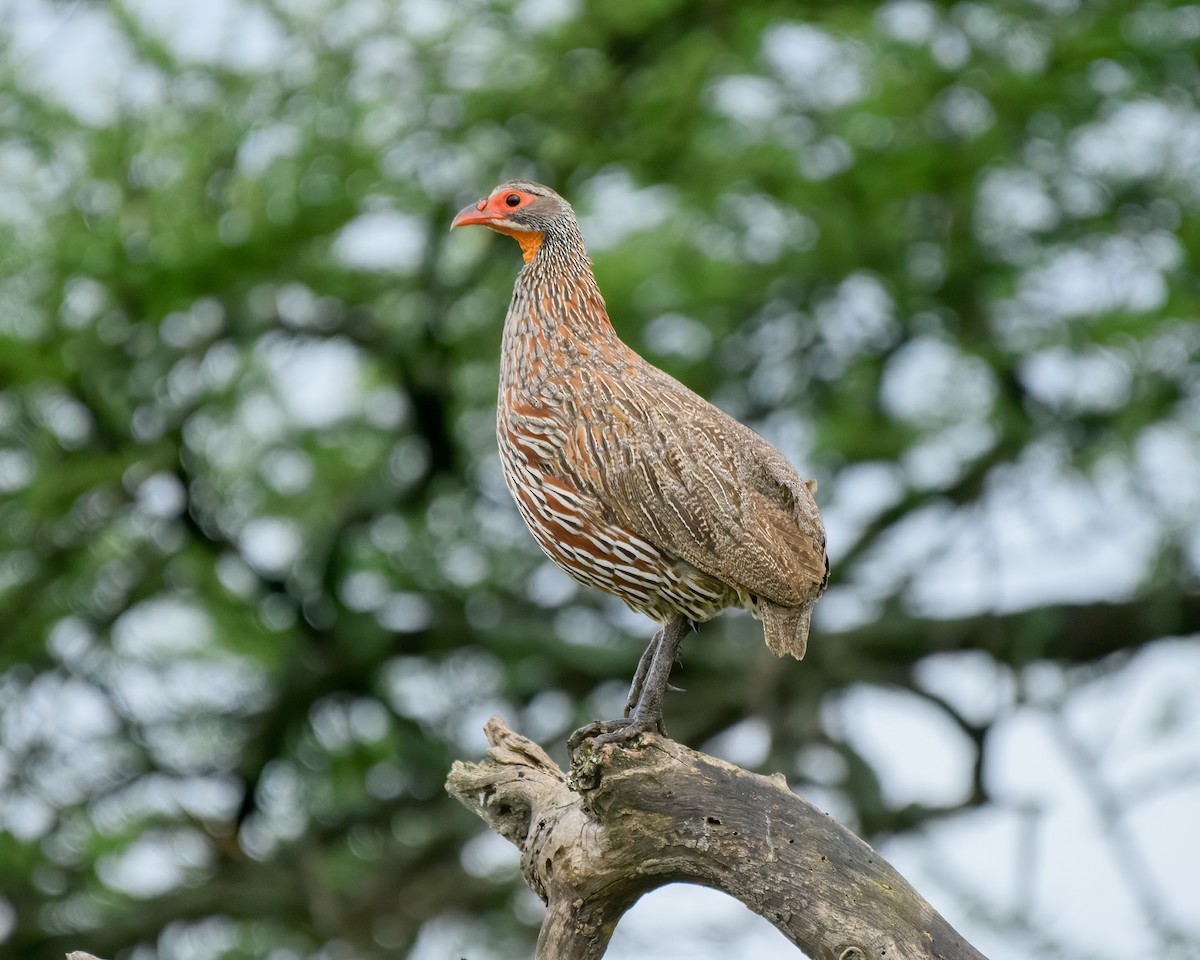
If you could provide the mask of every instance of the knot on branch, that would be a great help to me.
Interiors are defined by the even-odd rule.
[[[511,731],[497,718],[492,718],[485,727],[489,745],[487,760],[478,764],[455,761],[446,784],[448,792],[483,819],[491,829],[519,847],[525,847],[533,821],[571,801],[571,796],[563,773],[537,744]]]

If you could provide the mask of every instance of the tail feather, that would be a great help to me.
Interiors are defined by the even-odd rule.
[[[803,659],[806,650],[813,605],[812,601],[797,607],[787,607],[768,601],[762,601],[761,609],[766,645],[777,658],[789,654],[797,660]]]

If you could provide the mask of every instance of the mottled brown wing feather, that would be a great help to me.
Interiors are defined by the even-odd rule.
[[[809,489],[783,457],[762,438],[656,368],[645,365],[637,378],[626,378],[620,385],[623,413],[619,436],[591,450],[612,453],[587,471],[603,489],[600,499],[615,521],[713,577],[783,605],[792,606],[814,599],[824,584],[827,569],[824,530]]]

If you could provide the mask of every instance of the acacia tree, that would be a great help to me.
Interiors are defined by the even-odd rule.
[[[473,958],[526,952],[536,926],[510,862],[494,864],[473,820],[440,792],[452,758],[482,747],[478,731],[491,712],[545,744],[616,705],[648,624],[573,586],[544,563],[506,500],[491,440],[499,325],[517,263],[508,247],[445,234],[452,211],[508,175],[536,175],[576,202],[615,324],[639,351],[765,434],[820,484],[835,573],[803,665],[777,664],[728,616],[689,644],[681,694],[667,706],[674,736],[785,775],[865,836],[903,849],[978,815],[1021,818],[1040,897],[985,903],[941,856],[928,874],[973,925],[1020,952],[1065,938],[1037,906],[1055,875],[1040,868],[1038,822],[1054,823],[1054,798],[998,777],[1024,749],[1067,767],[1104,824],[1135,935],[1164,955],[1195,949],[1196,917],[1156,873],[1193,847],[1151,847],[1136,800],[1179,829],[1195,779],[1194,648],[1162,640],[1197,632],[1197,316],[1196,18],[1193,8],[1100,4],[716,5],[630,2],[404,7],[246,0],[221,26],[127,2],[72,10],[49,45],[14,19],[0,95],[0,605],[0,930],[15,956],[46,959],[82,945],[100,955],[391,955],[463,930]],[[953,745],[960,778],[939,794],[906,787],[905,766],[920,767],[925,738]],[[904,713],[918,742],[873,738],[866,720]],[[61,81],[64,57],[91,71],[88,83]],[[76,53],[85,36],[100,37],[104,57]],[[1142,690],[1161,710],[1140,709],[1121,689]]]

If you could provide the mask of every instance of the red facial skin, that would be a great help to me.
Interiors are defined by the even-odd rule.
[[[542,244],[543,236],[541,232],[513,226],[506,222],[509,213],[522,208],[537,199],[532,195],[519,190],[507,189],[498,191],[489,197],[463,208],[454,218],[450,229],[470,225],[481,225],[515,238],[521,247],[525,262],[531,261]],[[520,198],[520,203],[510,205],[507,201],[512,196]]]

